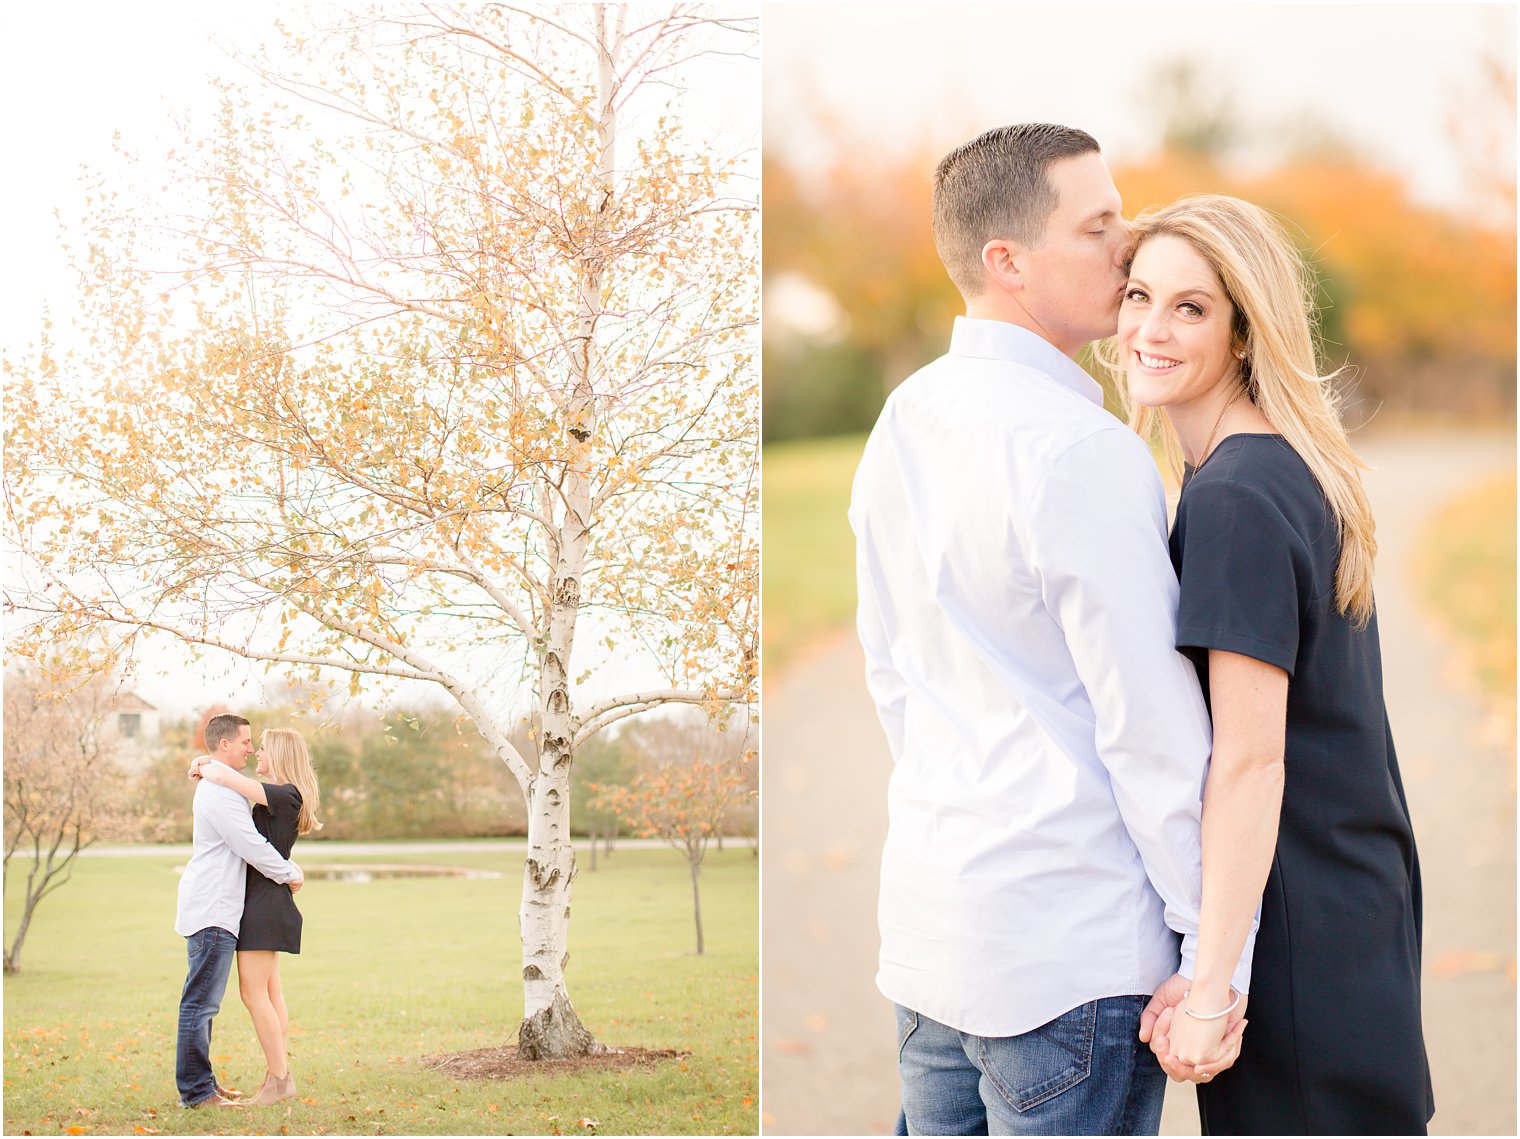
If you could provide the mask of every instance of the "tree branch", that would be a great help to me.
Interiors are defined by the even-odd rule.
[[[593,706],[584,713],[574,737],[574,746],[578,747],[597,732],[620,719],[671,703],[702,705],[714,702],[737,703],[746,701],[746,693],[737,689],[721,689],[708,693],[693,690],[665,689],[628,694],[603,701]]]

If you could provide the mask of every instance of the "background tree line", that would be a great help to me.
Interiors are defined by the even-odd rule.
[[[292,725],[305,736],[322,789],[322,830],[307,837],[313,841],[525,836],[528,831],[522,793],[487,742],[458,714],[437,704],[379,710],[353,706],[325,714],[313,710],[309,693],[282,689],[275,701],[253,713],[255,742],[263,726]],[[71,690],[52,686],[37,668],[12,668],[5,673],[7,838],[36,823],[44,805],[53,829],[67,825],[113,841],[187,842],[191,839],[193,784],[185,776],[189,760],[205,751],[200,733],[209,714],[167,721],[141,761],[133,763],[112,724],[121,683],[103,675]],[[685,767],[699,760],[731,766],[753,789],[756,775],[743,756],[754,747],[752,728],[716,725],[698,710],[687,711],[631,723],[591,740],[575,773],[571,823],[573,833],[597,839],[604,858],[622,831],[616,812],[597,805],[591,787],[626,787],[667,767]],[[757,807],[749,799],[722,816],[724,836],[755,836]],[[534,733],[525,721],[516,733],[518,750],[532,754]]]
[[[356,707],[318,724],[293,704],[278,704],[253,713],[255,742],[263,726],[290,725],[305,736],[322,792],[322,830],[307,837],[310,841],[517,836],[526,835],[526,814],[521,793],[489,744],[454,713],[439,706],[395,707],[382,712]],[[138,796],[145,813],[141,837],[148,841],[182,842],[191,839],[191,785],[185,776],[189,759],[204,751],[195,719],[165,724],[155,757],[138,779]]]
[[[1150,156],[1110,166],[1130,215],[1192,193],[1228,193],[1256,203],[1284,217],[1318,275],[1320,328],[1327,366],[1354,365],[1354,397],[1345,410],[1353,426],[1377,415],[1438,412],[1466,417],[1512,416],[1515,405],[1515,172],[1494,156],[1504,153],[1494,140],[1515,127],[1514,71],[1491,57],[1474,78],[1479,93],[1452,111],[1452,133],[1464,154],[1470,204],[1460,212],[1419,203],[1401,178],[1382,168],[1322,123],[1308,119],[1282,124],[1270,141],[1252,136],[1233,114],[1225,83],[1183,62],[1161,65],[1147,88],[1158,130]],[[894,153],[859,144],[838,127],[833,161],[816,168],[795,163],[780,138],[764,152],[764,267],[767,301],[764,352],[764,423],[767,442],[869,429],[890,387],[941,353],[961,302],[936,256],[930,229],[931,175],[941,155],[920,150]]]
[[[137,746],[117,727],[121,707],[133,704],[126,684],[104,672],[80,679],[24,661],[4,672],[4,885],[22,890],[22,917],[5,939],[5,972],[18,972],[26,934],[40,901],[69,881],[77,855],[96,842],[190,842],[194,785],[187,777],[188,760],[204,752],[204,725],[223,705],[164,724],[146,750]],[[255,742],[265,725],[293,725],[305,736],[322,790],[322,829],[307,840],[363,840],[526,836],[528,822],[522,793],[491,747],[460,714],[438,705],[377,710],[353,706],[323,715],[320,697],[301,687],[285,687],[255,715]],[[713,720],[691,708],[636,721],[593,738],[575,774],[572,830],[592,840],[592,869],[613,852],[620,834],[667,838],[686,854],[694,884],[707,844],[738,836],[758,848],[756,733],[743,714]],[[537,732],[526,716],[513,734],[518,751],[532,756]]]

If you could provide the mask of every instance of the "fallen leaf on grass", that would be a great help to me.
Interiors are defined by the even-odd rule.
[[[315,1105],[319,1102],[314,1098],[302,1097],[300,1101],[304,1104],[311,1105]]]
[[[593,1130],[601,1126],[600,1122],[588,1118],[584,1118],[577,1121],[578,1126],[587,1129]]]
[[[155,1135],[163,1133],[158,1129],[150,1128],[139,1126],[134,1129],[134,1134],[145,1135]]]
[[[89,1129],[81,1126],[71,1126],[66,1129],[65,1134],[76,1135],[88,1134]]]

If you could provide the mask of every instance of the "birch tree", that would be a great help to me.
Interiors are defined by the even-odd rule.
[[[577,746],[627,716],[673,703],[719,708],[754,699],[757,656],[757,249],[753,185],[682,117],[683,84],[695,63],[753,49],[752,21],[718,20],[686,5],[660,12],[598,4],[541,10],[502,5],[356,11],[322,34],[285,33],[286,58],[251,60],[246,80],[223,84],[215,125],[172,152],[156,212],[103,176],[92,183],[90,215],[72,243],[86,294],[70,339],[49,328],[28,358],[7,361],[6,518],[28,568],[8,597],[20,652],[83,628],[113,627],[129,646],[154,634],[280,666],[298,677],[347,673],[353,686],[411,680],[441,687],[465,711],[521,788],[530,813],[520,915],[524,1009],[518,1040],[525,1058],[560,1058],[600,1049],[574,1012],[565,980],[575,856],[569,841],[570,772]],[[618,693],[597,678],[630,672],[634,662],[656,680]],[[512,743],[525,723],[536,728],[531,748]]]

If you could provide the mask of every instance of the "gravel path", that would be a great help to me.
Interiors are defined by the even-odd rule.
[[[1384,434],[1359,437],[1362,453],[1374,467],[1367,484],[1379,525],[1379,618],[1385,656],[1385,691],[1420,848],[1425,888],[1425,1026],[1438,1102],[1432,1134],[1515,1134],[1515,741],[1485,711],[1451,668],[1450,655],[1414,599],[1409,568],[1422,524],[1449,496],[1475,480],[1515,468],[1515,435],[1493,434]],[[895,1122],[898,1094],[890,1007],[875,989],[877,862],[886,827],[885,788],[890,762],[863,682],[860,653],[851,633],[840,631],[766,683],[764,710],[763,1043],[763,1126],[768,1134],[884,1134]],[[1170,1084],[1162,1134],[1199,1134],[1190,1088]]]

